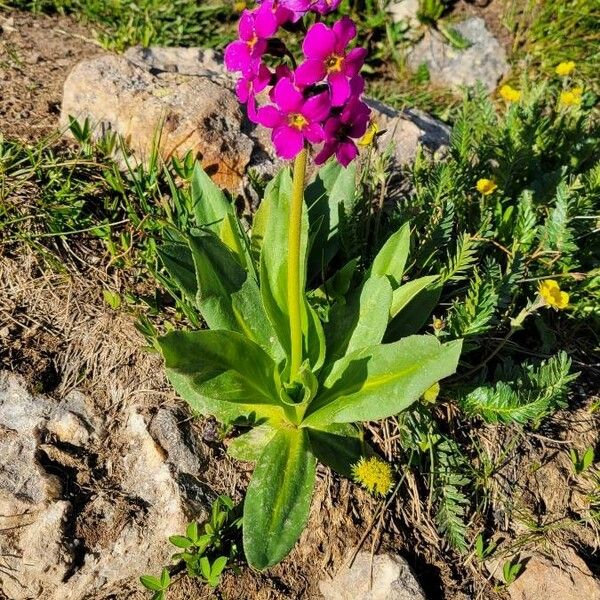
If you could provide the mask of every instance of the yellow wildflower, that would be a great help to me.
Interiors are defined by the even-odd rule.
[[[476,184],[476,188],[481,194],[485,195],[489,195],[493,193],[498,187],[496,183],[492,179],[480,178]]]
[[[546,305],[559,309],[564,309],[568,306],[569,300],[569,294],[561,290],[557,281],[548,279],[541,282],[539,288],[539,293]]]
[[[556,74],[560,76],[566,76],[570,75],[575,68],[577,64],[573,61],[561,61],[557,66],[555,70]]]
[[[562,106],[580,106],[582,99],[583,89],[580,87],[576,87],[569,90],[566,90],[561,92],[559,101]]]
[[[388,462],[374,456],[369,458],[361,458],[358,463],[352,466],[352,473],[355,481],[367,489],[371,494],[383,496],[389,493],[394,483],[394,479],[391,467]]]
[[[379,128],[376,122],[371,121],[367,130],[363,136],[362,136],[358,142],[358,146],[366,147],[372,145],[376,136],[379,131]]]
[[[519,90],[515,89],[509,85],[503,85],[499,91],[499,95],[505,100],[509,102],[518,102],[521,98],[521,93]]]
[[[429,388],[423,393],[422,398],[423,402],[428,403],[434,403],[439,395],[440,389],[440,384],[436,382]]]
[[[248,4],[244,1],[235,1],[233,7],[235,12],[239,12],[239,13],[243,12],[246,8]]]

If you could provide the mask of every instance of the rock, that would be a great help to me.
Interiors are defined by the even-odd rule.
[[[471,47],[461,50],[453,48],[437,31],[429,29],[408,55],[407,60],[411,69],[416,70],[422,63],[428,67],[431,79],[434,83],[457,89],[461,86],[470,86],[480,81],[488,91],[492,91],[503,76],[510,70],[504,49],[486,27],[484,19],[477,17],[473,17],[453,26],[461,35],[471,42]]]
[[[146,70],[122,56],[106,54],[77,63],[65,81],[60,123],[66,128],[70,115],[80,121],[89,118],[97,135],[112,131],[120,134],[139,160],[147,162],[156,144],[164,160],[174,156],[183,157],[191,150],[218,184],[233,192],[238,192],[253,150],[253,141],[242,130],[244,119],[237,99],[231,90],[207,76],[192,76],[180,73],[177,67],[168,71]]]
[[[411,28],[415,28],[419,26],[419,21],[417,16],[420,6],[419,0],[401,0],[388,5],[387,10],[395,23],[404,22]]]
[[[196,479],[203,469],[202,455],[190,427],[186,429],[178,413],[162,407],[148,427],[145,417],[132,407],[126,408],[119,419],[108,421],[104,412],[94,408],[82,393],[72,392],[59,399],[30,394],[17,376],[0,371],[0,554],[11,577],[4,577],[0,569],[0,596],[18,600],[41,597],[45,600],[79,600],[103,597],[118,590],[127,597],[141,574],[169,561],[173,548],[168,542],[168,535],[182,532],[190,519],[204,520],[214,495]]]
[[[385,132],[380,138],[378,144],[382,150],[392,145],[394,149],[393,154],[397,165],[407,165],[414,161],[419,145],[431,154],[440,154],[446,149],[449,143],[450,130],[448,126],[425,113],[416,109],[406,109],[402,111],[398,111],[378,101],[367,99],[367,102],[373,111],[373,118],[377,123],[380,130]]]
[[[426,600],[424,593],[414,576],[407,562],[399,556],[390,554],[376,555],[372,557],[369,552],[360,552],[350,568],[344,567],[338,572],[332,580],[319,582],[319,588],[325,600]]]
[[[560,551],[554,560],[540,554],[536,554],[523,561],[525,565],[522,572],[512,584],[507,587],[511,600],[600,600],[600,583],[594,577],[584,561],[569,547]],[[501,573],[501,564],[495,568]]]
[[[163,158],[185,155],[190,150],[197,155],[217,183],[235,194],[241,190],[250,169],[258,175],[273,175],[281,163],[274,155],[269,130],[250,123],[244,114],[234,93],[235,79],[225,71],[221,55],[211,50],[188,48],[135,47],[128,50],[123,56],[103,55],[82,61],[72,70],[65,83],[61,114],[61,122],[66,128],[70,114],[80,120],[90,118],[97,136],[110,129],[122,135],[139,160],[147,159],[152,149],[156,134],[162,124],[159,146]],[[376,121],[388,131],[381,141],[381,148],[394,143],[396,161],[400,166],[413,161],[419,143],[433,154],[448,143],[448,128],[428,115],[415,110],[397,111],[379,102],[370,101]]]

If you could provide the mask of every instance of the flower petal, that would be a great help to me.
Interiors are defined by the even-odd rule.
[[[333,156],[337,148],[337,143],[333,141],[328,141],[330,142],[325,143],[322,149],[319,154],[315,158],[315,162],[318,166],[324,163],[332,156]]]
[[[302,115],[307,118],[310,122],[317,122],[322,121],[327,117],[331,110],[331,106],[328,92],[324,92],[317,95],[310,97],[304,104],[301,111]]]
[[[309,142],[314,144],[318,144],[324,140],[324,134],[323,129],[321,125],[317,123],[311,123],[302,130],[303,134]]]
[[[331,91],[331,102],[333,106],[341,106],[348,100],[351,91],[349,81],[346,76],[340,73],[334,73],[329,75],[328,79]]]
[[[358,154],[358,150],[354,143],[350,142],[345,142],[340,144],[336,151],[336,157],[342,166],[347,167],[350,163]]]
[[[249,69],[251,65],[250,49],[247,43],[239,40],[231,43],[226,47],[224,59],[226,67],[229,71],[245,71]]]
[[[256,12],[255,25],[255,30],[258,37],[265,39],[273,36],[277,30],[279,25],[276,13],[273,7],[273,2],[269,0],[262,3]]]
[[[283,112],[290,113],[300,112],[303,102],[303,97],[288,78],[283,78],[278,81],[273,90],[273,99]]]
[[[275,128],[272,135],[272,140],[277,154],[281,159],[290,160],[295,158],[304,147],[304,135],[297,129],[286,125]]]
[[[364,61],[367,55],[367,50],[364,48],[354,48],[349,52],[344,60],[342,67],[342,72],[348,77],[354,77],[359,73],[364,63]]]
[[[251,10],[244,10],[241,16],[239,21],[238,28],[240,40],[245,41],[249,41],[254,37],[255,33],[254,28],[255,24],[254,15]]]
[[[273,128],[278,126],[283,122],[283,118],[280,112],[276,107],[271,105],[267,105],[259,109],[257,113],[257,122],[266,127]]]
[[[298,86],[306,86],[311,85],[325,78],[326,70],[322,60],[308,59],[297,67],[295,74],[295,81]]]
[[[333,25],[333,31],[336,37],[336,43],[335,50],[340,53],[343,52],[349,43],[356,35],[357,31],[355,23],[348,17],[344,17]]]
[[[332,30],[323,23],[316,23],[307,32],[303,45],[303,52],[307,58],[317,59],[323,59],[333,53],[335,47],[336,37]]]

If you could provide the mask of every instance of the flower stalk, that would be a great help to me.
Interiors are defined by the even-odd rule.
[[[294,380],[302,363],[302,324],[301,319],[302,301],[301,260],[301,226],[308,150],[305,148],[296,156],[294,164],[292,190],[289,219],[288,272],[288,306],[290,326],[291,354],[290,381]]]

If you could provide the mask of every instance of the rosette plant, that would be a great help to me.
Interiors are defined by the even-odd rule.
[[[403,315],[436,280],[434,276],[405,282],[404,272],[410,245],[410,229],[407,223],[387,241],[368,268],[359,269],[355,260],[338,268],[340,244],[339,223],[356,190],[356,140],[366,132],[370,110],[361,98],[364,85],[359,73],[366,52],[349,47],[357,32],[351,20],[343,17],[330,28],[318,20],[338,2],[298,0],[265,1],[253,10],[245,10],[240,19],[239,38],[226,49],[227,68],[241,73],[237,89],[251,119],[271,129],[275,151],[286,160],[294,159],[293,170],[284,167],[268,185],[249,232],[238,218],[233,204],[198,166],[193,175],[192,192],[197,230],[161,247],[161,261],[188,300],[196,305],[209,329],[194,331],[173,331],[158,340],[171,383],[196,412],[235,426],[244,432],[227,445],[230,455],[256,464],[245,498],[243,514],[243,547],[249,564],[260,570],[275,564],[289,553],[307,523],[318,460],[346,477],[361,457],[372,452],[363,439],[360,422],[383,419],[405,410],[436,382],[455,372],[461,349],[461,342],[442,344],[431,335],[398,336],[412,330]],[[275,37],[284,24],[296,32],[313,19],[303,42],[304,62],[292,62],[283,40]],[[311,154],[317,164],[333,157],[306,186],[306,168]]]

